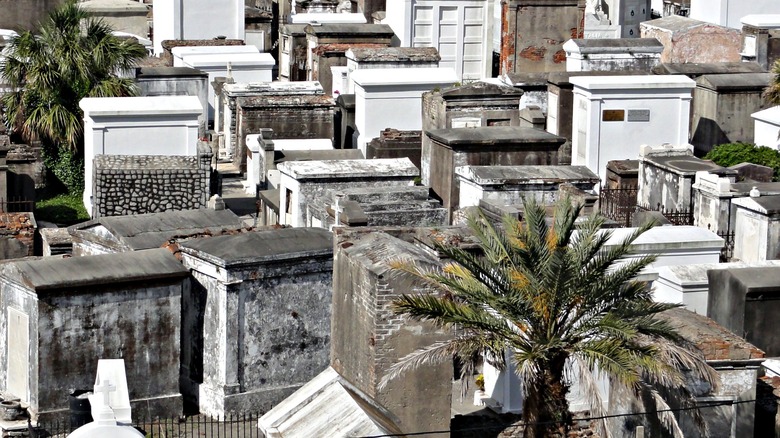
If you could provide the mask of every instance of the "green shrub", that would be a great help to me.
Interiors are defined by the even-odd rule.
[[[61,225],[70,225],[91,219],[87,213],[80,195],[60,194],[47,199],[43,199],[36,202],[34,213],[36,220],[52,222]]]
[[[43,151],[44,163],[47,168],[57,179],[67,191],[70,195],[81,196],[84,189],[84,161],[77,153],[65,148],[45,147]]]
[[[751,163],[766,166],[772,168],[774,172],[773,181],[780,181],[780,152],[772,148],[743,143],[731,143],[719,145],[712,149],[704,158],[712,161],[721,166],[728,167],[742,163]]]

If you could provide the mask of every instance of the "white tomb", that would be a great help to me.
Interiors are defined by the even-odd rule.
[[[475,80],[492,76],[492,66],[494,25],[500,27],[500,21],[493,21],[494,10],[498,2],[490,0],[395,0],[387,2],[385,19],[381,23],[390,25],[399,40],[394,46],[409,47],[436,47],[441,56],[440,67],[454,68],[460,81]]]
[[[203,108],[197,96],[156,96],[144,97],[86,98],[81,100],[79,104],[84,113],[84,137],[85,187],[83,198],[88,213],[92,211],[92,191],[93,159],[98,155],[152,155],[195,156],[197,152],[199,118],[202,114]]]
[[[780,151],[780,105],[751,114],[751,116],[754,120],[754,143],[758,146],[766,146]]]
[[[209,75],[208,97],[209,105],[209,117],[212,121],[214,117],[215,94],[211,83],[218,77],[231,77],[237,82],[247,83],[252,82],[271,82],[275,61],[270,53],[260,53],[255,46],[197,46],[195,47],[174,47],[172,51],[175,67],[189,67],[199,69]]]
[[[642,144],[688,144],[691,93],[697,83],[686,76],[662,75],[641,75],[637,76],[587,76],[573,77],[569,80],[573,85],[572,165],[586,165],[606,182],[606,164],[612,160],[636,159]]]
[[[262,155],[265,151],[261,144],[261,140],[262,134],[252,134],[246,136],[247,149],[252,153],[247,153],[247,179],[244,185],[247,193],[255,196],[262,177],[261,173]],[[333,144],[331,139],[269,139],[265,142],[273,142],[273,151],[318,151],[333,150]],[[266,176],[267,180],[267,184],[269,188],[275,188],[279,186],[281,176],[279,170],[275,169],[269,169]]]
[[[438,88],[442,89],[450,87],[458,81],[454,70],[447,68],[411,68],[407,69],[373,69],[356,71],[350,76],[355,85],[355,124],[359,133],[357,146],[365,156],[367,143],[379,136],[381,131],[387,128],[394,128],[400,130],[422,130],[422,93]]]
[[[780,259],[780,196],[761,196],[759,190],[759,196],[753,196],[733,199],[731,204],[736,207],[734,233],[734,247],[733,256],[735,260],[751,262]]]
[[[99,437],[126,438],[136,438],[145,436],[132,427],[131,411],[129,401],[129,394],[123,359],[99,359],[98,364],[98,369],[93,392],[89,397],[93,422],[88,423],[72,432],[68,438],[90,438]]]
[[[658,277],[653,283],[653,301],[679,304],[683,304],[686,309],[702,315],[707,315],[709,284],[707,271],[745,267],[755,267],[780,266],[780,260],[754,263],[738,262],[734,263],[698,264],[658,267]]]
[[[243,0],[153,0],[153,28],[154,52],[158,57],[163,51],[161,44],[163,40],[207,40],[222,36],[231,39],[245,40],[245,4]]]
[[[711,23],[735,29],[742,29],[742,18],[747,15],[760,14],[780,14],[780,3],[776,0],[690,0],[689,17],[694,19]]]
[[[417,68],[434,68],[439,67],[440,56],[435,48],[417,48],[395,47],[387,47],[385,48],[352,48],[346,51],[345,56],[347,59],[347,90],[345,94],[354,94],[354,83],[351,76],[354,72],[362,69]]]

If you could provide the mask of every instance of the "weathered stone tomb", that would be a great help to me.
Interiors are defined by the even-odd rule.
[[[431,141],[431,147],[422,155],[423,175],[423,184],[429,185],[450,212],[458,208],[459,192],[455,171],[456,167],[470,165],[496,166],[539,165],[558,165],[558,151],[565,139],[538,129],[506,126],[461,128],[439,129],[424,133]]]
[[[267,411],[280,402],[327,367],[330,347],[332,282],[332,237],[328,231],[319,229],[287,228],[205,238],[182,242],[179,246],[182,263],[191,270],[193,291],[182,299],[182,390],[188,403],[196,405],[202,413],[222,416],[229,412]]]
[[[92,388],[98,358],[122,358],[125,362],[127,375],[131,382],[130,399],[134,414],[141,416],[175,417],[183,413],[179,382],[182,297],[189,294],[188,270],[165,248],[129,253],[17,262],[4,265],[0,270],[0,336],[3,340],[0,347],[0,388],[27,403],[34,419],[45,421],[68,418],[68,393],[74,389]]]

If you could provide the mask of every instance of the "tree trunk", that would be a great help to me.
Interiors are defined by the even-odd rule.
[[[564,369],[566,358],[560,357],[552,361],[539,364],[540,373],[535,381],[531,382],[530,386],[526,392],[526,397],[523,408],[523,417],[527,425],[525,431],[525,438],[566,438],[571,425],[571,415],[566,397],[569,390],[563,380]]]

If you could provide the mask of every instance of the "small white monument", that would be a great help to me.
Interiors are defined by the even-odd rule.
[[[689,17],[694,19],[732,28],[735,29],[742,29],[742,20],[744,16],[756,14],[760,15],[765,14],[780,14],[780,4],[775,0],[690,0]]]
[[[365,155],[368,142],[380,135],[381,131],[387,128],[394,128],[400,130],[422,130],[422,93],[436,89],[448,88],[458,81],[455,71],[449,68],[410,68],[408,69],[372,69],[356,71],[350,76],[355,85],[355,124],[359,133],[358,147]]]
[[[98,369],[93,392],[89,397],[92,413],[93,421],[77,429],[67,437],[72,438],[90,438],[101,437],[122,438],[136,438],[145,436],[132,427],[131,409],[129,402],[129,395],[123,359],[100,359],[98,363]]]
[[[218,37],[245,40],[245,4],[243,0],[154,0],[153,5],[154,52],[158,57],[163,51],[161,44],[163,40],[188,40],[211,39]]]
[[[572,165],[585,165],[600,176],[602,181],[606,181],[606,164],[613,160],[636,159],[642,144],[688,144],[691,94],[697,83],[685,76],[640,75],[636,76],[588,76],[572,77],[570,81],[574,87],[572,139]]]

